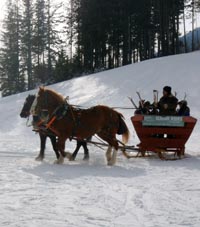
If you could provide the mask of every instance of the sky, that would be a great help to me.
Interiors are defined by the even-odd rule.
[[[5,8],[6,0],[1,0],[0,3],[0,21],[1,19],[1,22],[4,17],[5,10],[6,6]]]
[[[154,153],[150,157],[126,159],[118,150],[117,162],[115,166],[107,166],[105,155],[105,148],[101,149],[93,145],[88,145],[90,156],[90,161],[83,161],[83,150],[77,156],[76,161],[71,162],[66,159],[63,165],[54,164],[55,155],[48,139],[44,162],[34,161],[40,150],[39,136],[28,127],[26,119],[20,118],[19,114],[25,100],[29,93],[36,94],[38,89],[27,92],[0,99],[0,205],[0,226],[15,227],[34,227],[38,226],[59,227],[158,227],[200,227],[200,221],[200,145],[199,141],[200,135],[200,123],[198,122],[189,140],[186,144],[186,155],[184,159],[173,161],[162,161]],[[200,56],[200,50],[196,52],[153,59],[115,69],[102,72],[51,85],[50,87],[65,97],[69,95],[69,103],[81,105],[86,108],[100,104],[107,105],[111,107],[119,107],[117,111],[121,112],[130,131],[130,139],[128,145],[137,145],[139,141],[132,124],[130,118],[134,113],[134,109],[125,109],[121,107],[133,107],[127,96],[131,96],[137,104],[139,100],[135,91],[139,91],[143,99],[153,102],[153,90],[158,89],[160,98],[163,86],[167,85],[172,86],[172,92],[176,91],[178,99],[183,99],[186,92],[189,106],[191,110],[191,115],[199,120],[200,108],[199,96],[200,92],[199,62]],[[66,141],[66,151],[73,151],[77,143]]]

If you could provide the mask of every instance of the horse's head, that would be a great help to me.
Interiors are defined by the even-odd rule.
[[[25,101],[21,111],[20,116],[22,118],[27,118],[30,114],[30,110],[33,103],[35,99],[35,95],[28,95]]]
[[[40,87],[38,92],[36,101],[34,109],[34,114],[40,116],[42,116],[45,112],[45,116],[48,113],[50,115],[54,112],[57,107],[63,103],[64,103],[64,98],[60,95],[54,91],[53,90],[42,87]]]

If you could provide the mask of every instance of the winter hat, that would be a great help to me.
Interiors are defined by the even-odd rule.
[[[187,106],[187,101],[186,100],[182,100],[178,102],[179,105],[183,105]]]
[[[171,87],[169,86],[165,86],[163,89],[163,91],[168,92],[166,93],[171,94]]]

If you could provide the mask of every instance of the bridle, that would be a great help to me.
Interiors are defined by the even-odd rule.
[[[67,108],[64,108],[65,114],[66,114],[70,105],[64,99],[64,103],[61,104],[56,107],[51,114],[49,114],[48,107],[49,102],[48,97],[49,99],[48,94],[47,92],[44,92],[44,107],[40,108],[42,107],[40,106],[39,114],[38,114],[36,109],[38,105],[38,99],[39,95],[36,96],[34,101],[32,105],[30,113],[33,115],[33,126],[36,131],[40,130],[45,131],[49,130],[53,132],[53,133],[57,135],[59,134],[52,126],[53,122],[57,119],[58,119],[58,114],[57,114],[60,108],[61,108],[65,105],[67,105],[67,107],[65,106]],[[64,116],[64,113],[63,114]]]
[[[74,124],[75,128],[77,124],[77,120],[74,113],[73,108],[68,102],[69,97],[63,98],[65,99],[62,98],[63,101],[59,100],[55,95],[55,98],[58,102],[56,106],[53,106],[54,104],[50,102],[51,95],[52,94],[47,91],[49,90],[44,90],[43,93],[38,93],[35,98],[31,107],[30,114],[33,115],[33,123],[32,121],[33,129],[34,131],[44,133],[52,133],[57,136],[61,136],[60,135],[59,131],[55,128],[53,124],[55,120],[59,120],[68,115],[69,118],[71,118]],[[51,110],[49,108],[50,106]]]

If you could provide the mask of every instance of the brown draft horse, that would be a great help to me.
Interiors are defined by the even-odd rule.
[[[109,144],[106,154],[107,162],[108,165],[114,165],[116,161],[117,152],[118,148],[118,141],[116,138],[116,134],[122,135],[122,140],[125,144],[128,140],[129,136],[129,132],[128,128],[124,122],[122,114],[106,106],[99,105],[88,109],[77,109],[67,103],[67,101],[60,95],[53,90],[42,87],[40,87],[35,105],[32,112],[37,115],[42,116],[43,109],[48,110],[48,118],[45,123],[46,129],[53,131],[57,135],[58,139],[58,149],[60,153],[59,159],[55,162],[60,164],[64,162],[64,157],[68,156],[69,154],[65,152],[65,141],[69,138],[76,137],[80,139],[84,139],[92,136],[96,134],[105,141]],[[56,113],[59,108],[65,105],[65,114],[62,118],[58,118]],[[45,119],[42,120],[42,124],[44,124]],[[41,121],[37,125],[41,125]]]
[[[57,146],[57,141],[56,137],[53,133],[47,134],[39,131],[40,143],[40,151],[38,155],[35,159],[41,161],[44,159],[44,154],[45,150],[46,142],[47,137],[49,137],[54,151],[58,160],[59,156],[59,154]],[[31,113],[30,114],[31,107],[36,97],[35,95],[31,95],[29,94],[26,98],[24,104],[20,113],[20,117],[23,118],[27,118],[29,117]],[[77,139],[77,143],[76,148],[73,153],[71,159],[74,160],[81,146],[83,147],[84,151],[84,156],[83,160],[85,160],[89,159],[89,154],[86,141],[78,141]]]

